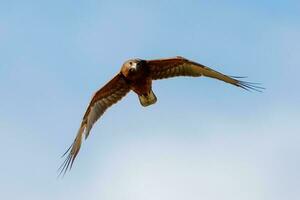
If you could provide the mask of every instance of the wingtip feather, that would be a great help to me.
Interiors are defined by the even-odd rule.
[[[238,81],[236,84],[237,86],[242,88],[248,91],[264,92],[262,91],[266,89],[266,88],[259,86],[257,85],[261,83],[254,83],[242,81]]]
[[[60,166],[58,169],[59,175],[58,173],[58,177],[64,177],[67,171],[71,169],[76,158],[79,152],[81,146],[82,138],[85,129],[85,125],[83,123],[80,128],[74,141],[62,156],[62,158],[66,156],[67,155],[66,159],[64,161]]]

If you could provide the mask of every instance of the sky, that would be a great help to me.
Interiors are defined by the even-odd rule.
[[[218,1],[193,0],[177,1],[116,1],[112,0],[60,1],[34,1],[0,0],[0,131],[2,142],[0,146],[0,199],[48,200],[59,199],[146,200],[186,199],[193,200],[203,199],[210,200],[264,200],[299,199],[300,193],[300,128],[299,124],[300,114],[300,67],[300,2],[295,0],[234,1],[230,0]],[[133,92],[107,111],[94,127],[89,138],[84,144],[71,171],[62,179],[57,179],[57,169],[63,160],[59,158],[73,140],[84,112],[92,94],[116,74],[125,60],[131,58],[153,59],[178,55],[183,56],[229,75],[248,76],[247,81],[261,82],[266,89],[263,93],[249,92],[209,78],[178,78],[153,82],[153,89],[158,99],[155,105],[145,108],[140,105],[137,97]]]

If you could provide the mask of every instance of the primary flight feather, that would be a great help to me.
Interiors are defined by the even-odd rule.
[[[175,57],[173,58],[169,58],[153,60],[132,59],[125,62],[122,67],[119,73],[111,80],[99,90],[95,93],[91,100],[83,117],[81,124],[74,141],[64,154],[63,156],[67,155],[67,157],[60,167],[59,169],[61,174],[72,168],[73,163],[80,149],[83,137],[87,138],[94,124],[103,114],[106,110],[108,108],[123,98],[126,94],[132,90],[138,95],[140,102],[142,106],[148,106],[153,104],[158,100],[152,90],[152,80],[169,78],[179,76],[185,76],[198,77],[203,76],[217,79],[244,89],[249,90],[261,91],[263,88],[253,83],[242,81],[237,79],[243,77],[234,77],[225,75],[210,68],[182,57]]]

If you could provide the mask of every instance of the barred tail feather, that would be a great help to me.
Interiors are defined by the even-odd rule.
[[[147,94],[141,95],[139,95],[139,98],[141,105],[145,107],[153,104],[156,103],[157,99],[155,95],[151,89]]]

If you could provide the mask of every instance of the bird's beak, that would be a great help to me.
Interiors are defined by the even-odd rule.
[[[131,67],[135,70],[137,69],[137,63],[133,63]]]

